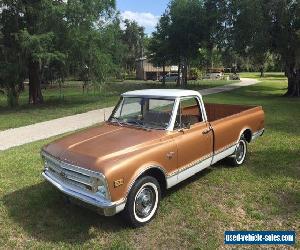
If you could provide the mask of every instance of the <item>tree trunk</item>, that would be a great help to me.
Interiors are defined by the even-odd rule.
[[[294,69],[293,67],[290,67],[286,73],[286,74],[288,78],[288,89],[284,96],[293,97],[300,97],[300,68],[295,70]]]
[[[29,79],[29,103],[32,104],[36,104],[43,103],[43,98],[41,90],[40,73],[39,62],[31,60],[30,61],[28,65]]]
[[[165,67],[165,63],[163,63],[163,74],[162,85],[165,86],[166,82],[166,76]]]
[[[7,103],[9,107],[14,107],[18,106],[19,96],[19,94],[17,90],[16,92],[15,86],[10,86],[7,90]]]
[[[187,76],[188,71],[187,67],[188,63],[187,64],[187,59],[184,59],[184,63],[183,76],[183,85],[186,89],[188,81]]]
[[[263,78],[264,76],[264,67],[260,67],[260,78]]]
[[[181,83],[181,76],[180,78],[181,70],[181,61],[178,66],[178,77],[176,82],[176,86],[179,87],[180,87]]]

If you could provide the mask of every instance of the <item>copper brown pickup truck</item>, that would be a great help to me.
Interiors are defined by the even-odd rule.
[[[42,149],[42,156],[45,162],[45,168],[42,174],[44,178],[56,187],[70,199],[94,207],[99,213],[109,216],[122,212],[127,220],[135,227],[141,226],[149,222],[155,215],[158,209],[162,192],[181,182],[222,159],[228,157],[232,164],[238,166],[244,162],[247,152],[247,144],[263,134],[264,130],[264,113],[261,106],[251,106],[216,104],[203,103],[202,98],[199,92],[188,90],[157,90],[153,89],[127,92],[123,94],[108,121],[101,125],[73,134],[49,144]]]

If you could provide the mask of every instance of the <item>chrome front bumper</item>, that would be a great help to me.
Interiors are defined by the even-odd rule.
[[[43,177],[63,193],[67,195],[88,205],[90,205],[94,207],[97,212],[103,215],[108,216],[112,216],[122,211],[125,207],[126,202],[123,200],[115,202],[111,202],[104,199],[100,197],[84,191],[72,185],[72,186],[62,181],[54,176],[51,172],[46,169],[42,174]]]

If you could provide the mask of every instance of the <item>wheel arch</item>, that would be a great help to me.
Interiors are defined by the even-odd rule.
[[[245,136],[244,137],[248,143],[250,143],[252,139],[252,130],[249,128],[245,128],[241,131],[240,136],[238,139],[242,138],[241,137],[241,136]]]
[[[162,167],[154,165],[149,165],[148,167],[144,168],[137,173],[133,179],[130,184],[127,190],[126,197],[126,201],[128,196],[132,188],[138,179],[145,176],[150,176],[156,179],[158,182],[160,186],[162,192],[163,192],[167,189],[167,185],[166,172]]]

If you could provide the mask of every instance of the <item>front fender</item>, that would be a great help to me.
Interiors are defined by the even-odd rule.
[[[115,201],[126,198],[132,187],[137,179],[148,170],[153,168],[157,169],[163,173],[165,180],[169,173],[174,172],[177,168],[177,147],[173,140],[170,140],[166,142],[147,149],[147,150],[144,149],[138,152],[133,153],[128,155],[119,162],[109,169],[105,174],[108,184],[112,201]],[[168,159],[167,154],[174,151],[174,157]],[[123,184],[116,187],[115,184],[116,181]]]

